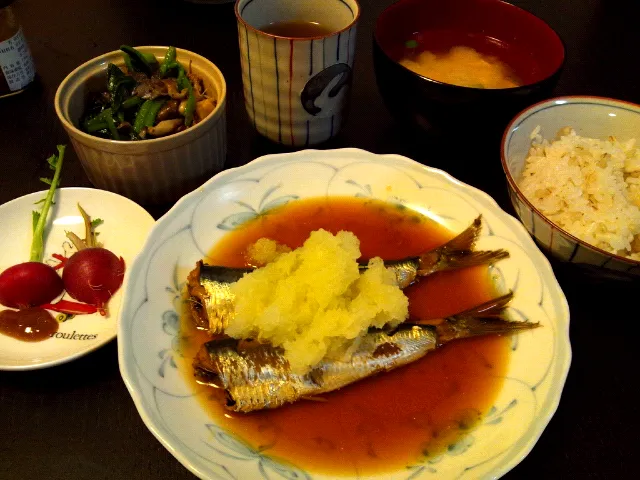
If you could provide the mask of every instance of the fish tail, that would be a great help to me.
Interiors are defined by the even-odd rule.
[[[469,227],[441,247],[439,248],[452,251],[468,251],[472,250],[481,232],[481,225],[482,215],[479,215],[472,223]]]
[[[437,248],[418,257],[418,269],[417,274],[421,276],[429,275],[438,271],[457,269],[486,264],[491,264],[496,262],[509,256],[509,252],[503,249],[486,251],[473,251],[476,241],[479,236],[481,229],[481,215],[479,215],[470,226],[457,236],[442,246]]]
[[[507,294],[479,305],[459,314],[450,317],[435,327],[438,338],[438,346],[457,339],[493,334],[509,334],[538,327],[539,323],[511,321],[506,318],[504,311],[513,297],[513,292]]]
[[[461,251],[445,252],[442,256],[437,271],[466,268],[474,266],[494,263],[502,259],[509,257],[509,252],[503,249],[496,250],[480,251]],[[417,274],[422,275],[422,269],[419,269]]]
[[[488,318],[492,317],[495,318],[503,318],[504,311],[512,299],[514,295],[512,291],[508,292],[508,293],[473,307],[458,314],[455,316],[466,316]]]

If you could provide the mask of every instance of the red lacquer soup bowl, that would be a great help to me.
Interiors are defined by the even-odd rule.
[[[374,66],[378,87],[388,108],[399,120],[420,126],[434,133],[459,133],[463,129],[485,132],[489,130],[501,132],[512,117],[523,108],[551,95],[560,75],[565,58],[565,48],[558,34],[541,19],[522,9],[500,0],[400,0],[383,11],[376,23],[374,34]],[[421,75],[398,63],[406,55],[426,50],[438,54],[444,53],[456,46],[470,47],[481,54],[496,58],[510,69],[518,80],[518,86],[494,89],[452,85]]]

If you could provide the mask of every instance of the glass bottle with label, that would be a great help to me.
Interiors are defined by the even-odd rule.
[[[0,0],[0,98],[19,93],[35,79],[35,67],[27,44],[20,26],[11,7],[14,0]]]

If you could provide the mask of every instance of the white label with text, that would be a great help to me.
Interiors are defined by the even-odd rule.
[[[35,78],[35,67],[29,49],[21,28],[14,36],[0,43],[0,67],[8,85],[11,91],[17,91],[27,86]]]

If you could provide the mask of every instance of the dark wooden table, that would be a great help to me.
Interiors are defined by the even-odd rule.
[[[22,23],[34,57],[39,77],[37,83],[22,95],[0,101],[0,203],[43,188],[38,178],[47,174],[46,157],[67,138],[54,113],[53,98],[58,84],[72,69],[92,57],[117,48],[122,43],[134,45],[174,45],[200,53],[218,65],[227,79],[229,148],[226,167],[239,166],[259,156],[284,150],[258,136],[250,125],[243,104],[236,26],[232,4],[204,5],[176,1],[144,0],[18,0],[14,7]],[[170,479],[193,478],[149,432],[141,420],[119,374],[116,341],[74,362],[52,368],[28,372],[0,372],[0,479]],[[637,454],[640,394],[637,385],[637,337],[629,332],[638,320],[637,283],[597,280],[553,262],[553,267],[570,304],[573,362],[558,410],[531,453],[504,478],[635,478],[632,458]],[[543,19],[559,32],[567,47],[567,63],[555,93],[600,95],[640,102],[637,49],[640,44],[640,3],[634,0],[514,0]],[[360,0],[362,8],[352,100],[351,114],[341,135],[322,148],[357,147],[377,153],[397,153],[445,170],[461,180],[488,192],[510,213],[497,145],[479,145],[474,156],[458,144],[454,154],[396,123],[384,107],[375,83],[371,55],[371,37],[375,18],[392,0]],[[71,149],[65,162],[62,186],[91,186]],[[156,219],[171,206],[149,208]]]

